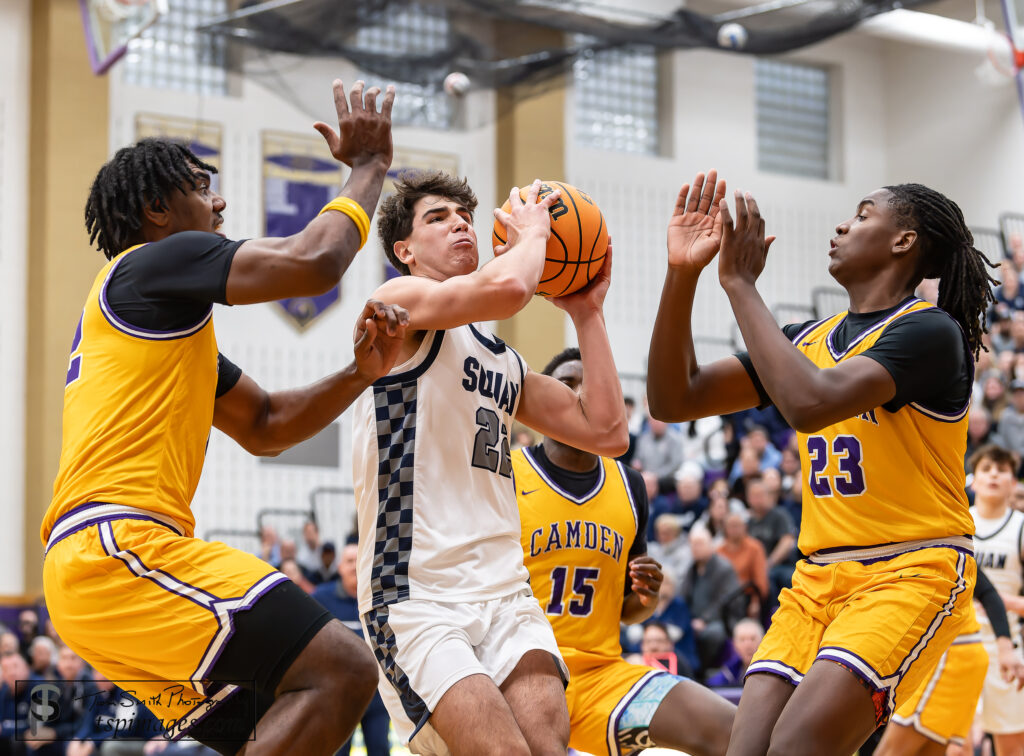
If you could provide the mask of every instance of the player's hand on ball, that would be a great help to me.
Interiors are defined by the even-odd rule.
[[[717,171],[711,170],[708,174],[698,173],[692,185],[684,184],[679,193],[668,227],[667,241],[669,266],[675,268],[686,268],[696,271],[703,269],[718,252],[722,237],[718,206],[725,195],[726,181],[717,179]]]
[[[723,289],[737,283],[753,284],[763,271],[770,246],[775,240],[774,236],[765,237],[765,222],[760,213],[759,207],[751,194],[738,191],[735,193],[736,215],[735,222],[724,197],[720,202],[720,214],[722,230],[721,252],[719,258],[719,278]]]
[[[559,199],[561,191],[555,190],[538,200],[541,184],[541,180],[535,179],[527,192],[525,201],[521,198],[519,187],[513,187],[509,195],[510,211],[506,212],[500,208],[495,208],[494,212],[495,218],[503,224],[508,235],[505,244],[494,247],[495,256],[503,254],[516,244],[520,237],[533,233],[546,240],[550,235],[550,209]]]
[[[354,335],[354,351],[356,368],[359,374],[371,383],[391,371],[399,352],[409,323],[409,314],[405,309],[397,305],[386,305],[379,301],[371,299],[366,304],[356,324]]]
[[[664,577],[660,563],[651,557],[645,555],[630,560],[628,564],[628,574],[630,578],[632,591],[636,593],[642,605],[646,607],[656,603],[661,585]]]
[[[601,311],[610,283],[613,249],[610,237],[609,239],[605,259],[600,269],[585,286],[572,293],[559,297],[550,297],[549,301],[572,316],[586,309]]]
[[[334,158],[351,167],[376,161],[385,166],[390,166],[393,153],[391,126],[391,113],[395,95],[394,85],[388,85],[380,111],[377,111],[376,100],[381,91],[379,87],[374,86],[364,92],[364,81],[358,80],[347,97],[342,80],[334,80],[333,85],[334,100],[338,119],[338,132],[324,122],[315,122],[314,127],[324,138]]]

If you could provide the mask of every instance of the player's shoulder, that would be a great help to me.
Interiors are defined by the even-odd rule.
[[[643,476],[639,471],[615,459],[607,458],[610,462],[621,470],[625,478],[625,482],[630,485],[635,486],[645,487]]]
[[[890,322],[884,331],[888,334],[903,333],[912,333],[914,338],[920,338],[930,340],[936,340],[944,344],[958,344],[963,340],[962,329],[956,320],[944,310],[936,306],[929,306],[918,309],[913,309],[901,314]]]

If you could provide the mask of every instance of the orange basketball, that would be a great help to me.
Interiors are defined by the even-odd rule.
[[[561,192],[559,199],[550,209],[551,221],[551,234],[547,243],[545,266],[536,294],[555,297],[571,293],[583,287],[602,268],[608,247],[608,232],[602,213],[589,195],[570,185],[554,181],[544,181],[541,186],[539,197],[543,197],[557,189]],[[507,237],[504,225],[499,221],[495,221],[491,242],[496,246],[505,243]],[[528,188],[520,188],[520,196],[525,200]],[[506,201],[502,209],[507,213],[510,209],[510,203]]]

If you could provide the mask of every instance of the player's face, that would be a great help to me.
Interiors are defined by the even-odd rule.
[[[975,470],[972,488],[977,498],[987,501],[998,502],[1007,500],[1013,492],[1017,482],[1012,466],[1004,464],[998,464],[993,460],[985,458],[980,461]]]
[[[401,243],[410,256],[407,262],[413,274],[426,276],[438,280],[445,280],[454,276],[472,273],[478,268],[477,236],[473,227],[471,213],[465,206],[453,200],[434,195],[429,195],[418,200],[413,209],[414,216],[411,235]]]
[[[172,191],[167,199],[171,217],[169,231],[173,233],[184,231],[202,231],[215,233],[224,236],[220,229],[223,223],[223,212],[226,206],[225,200],[211,189],[210,175],[201,169],[194,168],[193,173],[197,182],[196,189],[189,189],[186,185],[184,194],[178,191]]]
[[[559,365],[553,372],[551,376],[564,384],[574,391],[578,393],[582,385],[583,375],[581,360],[572,360]]]
[[[877,271],[891,261],[893,248],[905,230],[897,226],[889,208],[890,192],[880,188],[865,197],[859,203],[853,216],[836,226],[836,236],[832,239],[829,254],[829,273],[840,283],[844,285],[873,277]]]

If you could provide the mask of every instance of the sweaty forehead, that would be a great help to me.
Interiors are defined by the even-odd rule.
[[[462,206],[461,204],[449,198],[438,195],[427,195],[418,199],[414,207],[414,215],[420,216],[432,210],[448,209],[454,210]]]
[[[860,201],[859,205],[869,205],[884,210],[888,208],[891,194],[888,190],[880,188],[868,194]]]

